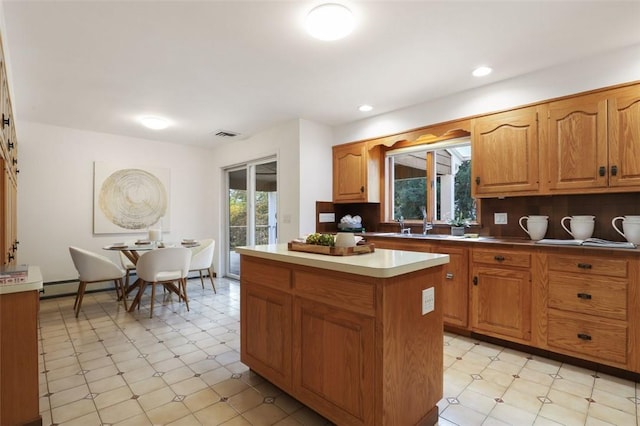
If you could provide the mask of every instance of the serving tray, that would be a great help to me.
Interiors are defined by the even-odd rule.
[[[336,256],[345,256],[371,253],[375,251],[375,247],[373,243],[366,243],[357,245],[353,247],[334,247],[310,244],[292,241],[288,243],[288,250]]]

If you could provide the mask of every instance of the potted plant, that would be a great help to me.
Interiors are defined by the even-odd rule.
[[[460,214],[453,218],[448,222],[451,226],[451,236],[464,236],[465,229],[468,225],[468,220],[463,218]]]

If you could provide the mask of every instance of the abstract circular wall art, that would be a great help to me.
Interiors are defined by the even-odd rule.
[[[167,188],[160,178],[147,169],[133,167],[113,169],[103,164],[96,163],[94,215],[94,233],[138,232],[147,230],[150,226],[159,223],[163,224],[168,212],[169,200]]]

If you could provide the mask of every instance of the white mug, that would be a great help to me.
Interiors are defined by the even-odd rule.
[[[582,240],[590,238],[593,234],[595,223],[595,216],[589,215],[578,215],[574,216],[567,216],[562,219],[561,222],[562,227],[575,239]],[[567,220],[571,221],[570,222],[570,229],[563,223]]]
[[[536,241],[543,239],[546,233],[548,224],[548,216],[537,216],[531,215],[529,216],[524,216],[519,219],[519,223],[521,228],[530,236],[531,240]],[[527,220],[527,225],[526,228],[523,224],[523,220]]]
[[[612,221],[612,225],[617,232],[621,235],[629,242],[636,244],[640,244],[640,216],[621,216],[615,217]],[[616,225],[616,220],[622,220],[622,232]]]
[[[336,234],[334,242],[335,247],[352,247],[356,246],[356,241],[354,233],[340,232]]]

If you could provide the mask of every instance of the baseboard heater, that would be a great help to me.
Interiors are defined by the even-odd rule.
[[[75,279],[73,280],[67,280],[47,282],[43,283],[43,288],[40,292],[40,299],[45,299],[75,295],[77,292],[79,281]],[[114,291],[115,287],[113,281],[106,281],[104,282],[92,283],[88,284],[85,294],[90,293],[106,291]],[[133,272],[129,278],[129,282],[132,283],[137,279],[137,275]],[[199,278],[199,272],[189,274],[189,279]],[[208,278],[209,274],[204,272],[203,277]],[[216,276],[215,272],[212,274],[214,279]]]

